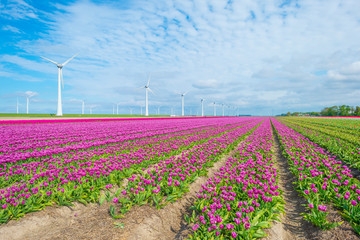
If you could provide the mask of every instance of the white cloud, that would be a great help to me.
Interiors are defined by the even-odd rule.
[[[9,0],[5,3],[0,5],[0,16],[6,18],[18,20],[19,19],[34,19],[38,18],[37,13],[36,15],[37,10],[29,4],[23,0]]]
[[[143,92],[137,92],[133,89],[143,85],[146,80],[146,73],[152,72],[152,86],[157,95],[150,97],[150,104],[179,105],[179,99],[172,92],[193,89],[187,96],[186,101],[188,105],[198,105],[200,96],[213,101],[221,101],[228,104],[248,106],[250,112],[262,111],[261,106],[267,106],[275,103],[279,105],[279,109],[290,101],[299,106],[307,106],[307,101],[316,100],[314,93],[325,96],[324,86],[328,86],[333,79],[346,80],[359,75],[359,58],[358,41],[360,34],[359,13],[355,10],[360,8],[360,1],[348,1],[340,3],[336,1],[321,1],[305,0],[300,2],[290,1],[282,6],[279,1],[254,1],[250,0],[238,1],[201,0],[147,1],[140,0],[122,3],[128,5],[119,7],[119,3],[96,3],[89,1],[77,1],[68,5],[56,5],[59,11],[48,14],[48,30],[41,33],[41,38],[33,41],[24,40],[15,44],[27,54],[20,56],[4,55],[0,58],[1,62],[16,64],[26,69],[46,73],[46,81],[51,77],[55,82],[57,78],[56,69],[38,58],[27,59],[29,55],[37,56],[42,55],[56,61],[65,60],[75,53],[80,52],[79,56],[64,68],[64,84],[70,87],[63,93],[78,98],[98,99],[103,102],[121,102],[131,104],[138,104],[144,100]],[[11,18],[31,18],[27,13],[39,11],[22,1],[15,6],[10,4],[6,8]],[[324,72],[328,74],[315,75],[314,72]],[[8,9],[27,9],[17,11]]]
[[[206,80],[199,80],[195,82],[192,86],[199,89],[218,88],[217,87],[219,86],[219,82],[215,79],[210,79]]]
[[[360,61],[358,61],[342,67],[338,70],[329,70],[327,74],[330,79],[337,80],[359,80],[360,82]]]
[[[10,31],[16,33],[22,33],[22,31],[15,27],[8,25],[4,25],[2,28],[3,31]]]

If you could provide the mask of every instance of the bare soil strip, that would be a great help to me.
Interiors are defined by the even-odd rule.
[[[135,205],[123,218],[114,220],[110,217],[109,210],[110,203],[105,202],[101,207],[96,203],[89,204],[86,206],[75,202],[73,207],[60,206],[51,206],[41,211],[27,214],[26,216],[18,220],[12,220],[8,223],[0,226],[0,240],[37,239],[134,239],[183,239],[189,234],[189,228],[184,220],[184,216],[195,199],[197,192],[202,184],[206,182],[208,178],[213,176],[224,164],[229,157],[234,155],[237,147],[225,156],[219,161],[215,163],[213,167],[208,170],[208,176],[199,177],[195,182],[190,185],[190,191],[175,203],[166,205],[163,209],[159,210],[149,205],[139,206]],[[126,180],[121,185],[126,185]],[[114,225],[117,223],[122,225]]]
[[[283,192],[283,197],[286,203],[285,208],[286,213],[282,217],[280,222],[275,222],[272,228],[268,229],[267,232],[270,235],[264,239],[271,240],[275,240],[314,239],[311,234],[320,231],[310,223],[304,220],[300,213],[305,212],[305,207],[302,205],[307,203],[305,199],[294,189],[294,185],[292,184],[296,179],[290,171],[289,165],[287,159],[282,156],[279,140],[274,131],[273,128],[274,143],[273,147],[274,155],[274,159],[276,163],[276,167],[278,171],[279,181],[279,187]]]
[[[238,147],[237,147],[219,161],[215,163],[213,167],[208,170],[208,175],[199,177],[195,182],[190,185],[190,191],[183,196],[183,197],[173,204],[169,204],[160,210],[148,207],[148,211],[146,217],[135,218],[131,219],[133,212],[138,211],[138,209],[131,210],[129,215],[127,215],[124,222],[126,226],[120,235],[120,239],[138,240],[143,239],[151,240],[154,239],[185,239],[191,231],[189,225],[185,222],[184,217],[185,215],[190,213],[189,208],[191,207],[202,184],[205,184],[209,177],[213,177],[225,163],[229,157],[234,156]]]
[[[306,212],[304,205],[308,203],[294,188],[292,182],[297,181],[295,177],[290,171],[288,160],[282,156],[282,152],[280,147],[279,140],[273,129],[274,141],[274,148],[276,164],[279,176],[279,187],[283,192],[283,196],[286,203],[285,208],[286,214],[281,218],[282,222],[278,222],[274,223],[273,227],[266,231],[270,235],[264,239],[269,240],[292,240],[315,239],[344,240],[360,239],[352,229],[351,225],[349,223],[343,220],[339,213],[332,207],[328,206],[329,211],[328,220],[330,222],[339,222],[344,221],[344,222],[341,226],[327,231],[323,231],[309,222],[305,221],[300,213]]]

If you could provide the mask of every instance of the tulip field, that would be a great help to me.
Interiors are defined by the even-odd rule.
[[[108,206],[108,217],[117,222],[115,232],[121,240],[125,230],[121,222],[132,212],[146,205],[158,211],[179,201],[190,192],[191,186],[202,178],[205,182],[196,190],[194,198],[181,217],[189,230],[186,239],[255,239],[267,236],[267,230],[276,222],[281,223],[287,211],[278,161],[275,150],[276,143],[281,155],[287,161],[288,169],[280,169],[291,173],[294,178],[293,191],[297,191],[305,211],[297,213],[322,232],[337,229],[345,222],[350,226],[355,237],[360,235],[360,183],[356,174],[360,169],[360,121],[351,119],[302,118],[288,117],[274,118],[262,117],[209,117],[205,118],[170,118],[125,120],[107,119],[88,119],[44,121],[40,120],[0,122],[0,234],[14,222],[20,222],[35,212],[43,212],[49,205],[57,208],[73,206],[75,202],[85,205]],[[331,209],[341,216],[341,221],[328,220]],[[218,163],[222,166],[210,175],[209,171]]]

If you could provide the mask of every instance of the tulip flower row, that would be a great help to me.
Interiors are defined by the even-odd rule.
[[[185,193],[189,191],[189,185],[202,175],[206,176],[208,169],[225,154],[227,153],[251,132],[264,118],[257,118],[256,120],[244,126],[227,132],[222,135],[201,144],[195,146],[187,152],[183,152],[180,156],[172,157],[160,162],[149,169],[145,171],[144,175],[138,176],[134,175],[128,179],[128,185],[122,191],[122,198],[115,194],[112,196],[120,206],[121,215],[125,213],[135,204],[141,205],[150,202],[154,204],[157,208],[161,208],[170,202],[174,202],[181,197]]]
[[[278,186],[278,180],[277,171],[274,165],[273,154],[271,150],[273,143],[270,120],[266,119],[238,148],[234,157],[229,158],[226,163],[214,177],[209,179],[201,188],[193,208],[193,216],[185,218],[194,224],[192,228],[194,232],[190,238],[195,239],[251,239],[264,237],[266,233],[261,229],[270,227],[270,222],[278,219],[280,213],[284,212],[284,201]]]
[[[180,132],[167,139],[168,135],[159,137],[162,141],[155,142],[156,138],[141,138],[137,141],[127,142],[127,145],[122,144],[80,152],[60,154],[36,161],[31,161],[17,165],[13,165],[7,168],[7,163],[2,163],[0,169],[0,207],[0,222],[4,223],[10,219],[22,217],[26,213],[39,210],[54,203],[61,205],[71,205],[72,200],[84,203],[98,201],[101,189],[110,188],[116,184],[120,184],[121,180],[135,173],[139,172],[141,168],[146,168],[153,164],[210,139],[240,126],[253,122],[255,118],[247,118],[239,120],[232,118],[223,119],[217,119],[216,128],[205,131],[197,129],[198,132],[191,132],[192,134],[183,136]]]
[[[315,143],[325,148],[340,157],[343,161],[347,163],[352,167],[360,169],[360,149],[359,145],[358,145],[337,137],[333,135],[325,134],[324,131],[320,131],[316,129],[310,127],[306,125],[302,125],[295,123],[291,123],[282,119],[281,118],[281,122],[282,122],[308,138]],[[337,132],[336,135],[342,135],[342,132]],[[354,136],[355,139],[359,137]]]
[[[360,234],[360,220],[359,216],[360,212],[359,201],[360,203],[360,182],[352,176],[350,169],[346,166],[342,166],[341,161],[337,161],[335,157],[328,154],[328,152],[299,133],[274,119],[272,121],[280,141],[283,151],[284,156],[288,158],[291,172],[296,176],[297,180],[295,183],[299,192],[307,199],[308,203],[307,209],[310,211],[304,214],[304,218],[322,229],[330,229],[342,223],[329,223],[326,218],[328,213],[326,204],[332,204],[342,211],[342,215],[350,222],[356,232]]]
[[[69,126],[62,124],[53,124],[52,128],[47,125],[38,125],[35,132],[39,132],[39,136],[34,138],[22,139],[23,136],[27,136],[34,135],[34,129],[27,125],[1,126],[3,129],[2,139],[9,139],[9,136],[19,136],[20,139],[11,139],[0,145],[0,163],[3,162],[22,160],[33,157],[43,157],[70,151],[77,151],[93,147],[106,146],[110,144],[117,144],[121,142],[135,140],[140,137],[145,138],[177,132],[182,132],[188,130],[199,128],[204,128],[214,127],[209,124],[209,119],[201,121],[199,119],[189,126],[189,121],[185,121],[175,120],[174,122],[156,121],[152,124],[145,124],[146,121],[140,122],[136,125],[130,122],[113,122],[97,123],[89,122],[85,129],[83,124],[75,123]]]
[[[320,133],[323,134],[330,136],[330,137],[346,141],[355,145],[360,145],[360,142],[359,137],[357,134],[349,133],[346,132],[341,129],[337,128],[334,128],[326,126],[316,126],[291,119],[292,120],[284,119],[282,120],[288,123],[297,125],[297,126],[306,128]]]
[[[190,144],[220,133],[227,130],[246,123],[246,121],[233,124],[229,124],[226,120],[225,122],[227,126],[222,127],[219,123],[216,128],[212,128],[207,130],[203,128],[184,131],[166,135],[150,138],[141,138],[136,141],[130,141],[114,146],[109,146],[86,151],[80,151],[69,154],[61,154],[53,155],[48,158],[35,159],[28,162],[21,160],[21,164],[13,165],[8,163],[2,168],[0,168],[0,176],[4,176],[6,178],[0,178],[0,188],[19,181],[28,179],[35,174],[41,175],[43,171],[47,171],[50,165],[55,164],[61,167],[65,164],[68,168],[71,165],[77,169],[80,167],[77,164],[78,160],[95,159],[107,158],[110,155],[123,153],[126,155],[118,155],[125,159],[131,160],[135,156],[130,152],[134,152],[137,155],[141,154],[143,158],[149,155],[161,155],[161,153],[179,152],[182,145],[184,147]],[[162,151],[158,151],[160,147]],[[81,164],[86,166],[89,164]]]
[[[335,118],[337,119],[331,118],[306,118],[300,117],[302,118],[294,118],[294,119],[303,121],[309,123],[318,124],[316,125],[321,125],[329,127],[333,127],[340,128],[344,130],[349,130],[353,132],[359,132],[360,130],[360,126],[358,120],[359,119],[352,119],[354,118],[347,119]]]
[[[358,122],[358,120],[350,120],[352,119],[340,120],[342,121],[338,123],[339,119],[331,119],[311,118],[292,118],[290,119],[282,119],[285,120],[289,120],[293,122],[299,122],[307,125],[321,127],[329,130],[338,131],[349,134],[360,136],[360,125],[358,124],[354,124]]]

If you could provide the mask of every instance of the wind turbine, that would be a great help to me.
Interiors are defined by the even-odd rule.
[[[89,106],[90,110],[90,114],[92,114],[92,109],[96,107],[98,105],[91,105]]]
[[[120,103],[115,104],[117,105],[117,116],[119,114],[118,107]]]
[[[213,102],[214,110],[214,116],[216,116],[216,102]]]
[[[222,112],[223,118],[225,115],[224,110],[225,104],[222,104]]]
[[[201,112],[202,112],[201,116],[203,117],[204,116],[204,112],[203,103],[205,99],[201,98]]]
[[[148,91],[152,92],[154,95],[154,92],[149,88],[150,80],[151,75],[149,73],[148,77],[148,80],[146,85],[143,87],[140,88],[145,88],[145,116],[148,116],[149,115],[148,106]]]
[[[82,115],[84,115],[85,104],[84,100],[80,100],[82,101]]]
[[[189,91],[182,93],[176,93],[181,96],[182,102],[182,116],[184,116],[184,97]]]
[[[62,68],[75,57],[79,54],[75,54],[75,55],[63,63],[61,64],[44,57],[40,57],[46,60],[55,64],[58,68],[58,97],[57,114],[55,115],[59,116],[61,116],[63,115],[62,110],[61,92],[61,84],[64,89],[63,77],[62,72]]]
[[[39,95],[35,92],[30,91],[26,91],[25,94],[27,101],[27,114],[29,114],[29,99],[34,96]]]
[[[17,99],[17,104],[16,109],[18,115],[19,112],[19,105],[18,96]]]

